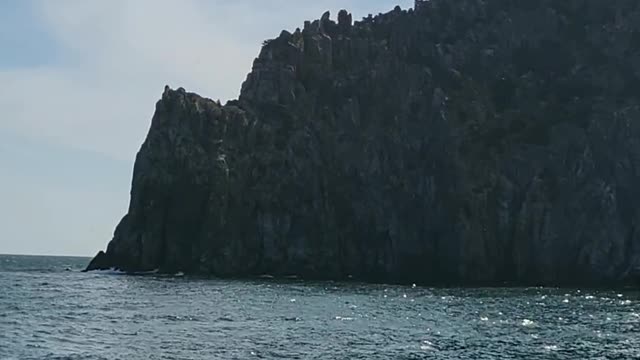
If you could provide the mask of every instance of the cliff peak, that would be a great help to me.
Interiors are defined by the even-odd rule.
[[[129,211],[117,227],[106,253],[100,254],[88,268],[116,267],[126,271],[157,270],[214,274],[219,276],[298,275],[303,277],[440,284],[626,284],[638,280],[640,264],[640,191],[636,185],[640,180],[640,46],[640,2],[467,0],[461,1],[415,1],[415,11],[395,10],[354,22],[346,10],[339,11],[336,24],[328,12],[293,32],[283,31],[277,38],[265,42],[242,87],[240,98],[223,105],[182,90],[165,87],[146,140],[136,158]]]

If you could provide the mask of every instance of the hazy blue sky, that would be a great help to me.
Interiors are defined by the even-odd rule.
[[[412,6],[413,0],[179,0],[0,0],[0,253],[75,255],[92,255],[107,244],[117,223],[128,207],[131,173],[135,154],[147,131],[155,104],[165,85],[185,88],[211,98],[225,100],[237,97],[240,87],[263,40],[277,36],[281,30],[302,27],[304,19],[317,19],[325,10],[331,10],[334,20],[339,8],[347,8],[358,19],[370,13],[386,12],[396,5],[406,8]]]

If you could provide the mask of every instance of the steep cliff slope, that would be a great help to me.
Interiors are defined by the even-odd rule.
[[[129,271],[153,270],[236,276],[263,274],[303,276],[309,278],[355,278],[376,281],[465,284],[512,282],[523,284],[617,284],[635,281],[640,275],[640,3],[635,0],[604,1],[596,0],[431,0],[410,11],[397,9],[352,24],[351,15],[341,10],[336,23],[326,14],[293,33],[283,31],[278,38],[266,42],[242,87],[240,98],[223,106],[183,90],[166,89],[156,107],[149,134],[136,158],[129,211],[119,224],[105,254],[99,253],[88,269],[114,267]]]

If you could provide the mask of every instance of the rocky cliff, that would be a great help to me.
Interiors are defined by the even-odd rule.
[[[166,89],[157,105],[148,136],[136,158],[129,210],[118,226],[105,254],[101,252],[87,269],[115,267],[126,271],[147,271],[202,273],[220,276],[293,275],[309,278],[352,278],[376,281],[459,284],[571,284],[604,285],[628,283],[640,278],[640,4],[635,0],[602,1],[598,0],[433,0],[420,3],[416,10],[395,10],[353,23],[350,14],[342,10],[334,23],[328,13],[292,33],[286,31],[265,43],[244,84],[239,99],[223,105],[182,90]]]

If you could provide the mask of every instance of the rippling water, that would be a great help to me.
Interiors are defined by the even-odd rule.
[[[636,291],[606,291],[534,288],[494,289],[439,289],[401,286],[261,280],[241,281],[154,276],[126,276],[113,273],[80,273],[88,258],[0,256],[0,359],[270,359],[274,358],[315,359],[627,359],[640,358],[640,293]]]

